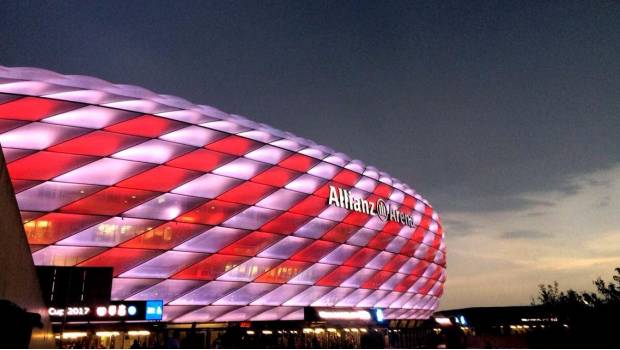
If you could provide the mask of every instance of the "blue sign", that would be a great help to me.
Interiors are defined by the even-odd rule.
[[[384,315],[382,309],[378,308],[377,309],[373,309],[375,317],[375,319],[378,323],[382,323],[384,320]]]
[[[162,320],[163,314],[163,300],[150,300],[146,301],[146,308],[145,319],[148,320]]]

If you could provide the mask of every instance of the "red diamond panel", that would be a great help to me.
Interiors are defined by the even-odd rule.
[[[137,144],[147,140],[144,138],[135,136],[103,131],[95,131],[90,133],[73,139],[49,148],[50,151],[66,153],[71,153],[96,156],[107,156]]]
[[[133,135],[153,138],[168,133],[185,126],[187,124],[176,121],[150,115],[143,115],[105,128],[105,130],[115,132]]]
[[[124,180],[117,184],[118,187],[124,187],[147,190],[164,192],[169,191],[203,174],[202,173],[183,169],[162,165],[144,172],[128,179]]]
[[[271,283],[285,283],[312,265],[312,263],[308,262],[288,260],[270,270],[255,280],[256,282]]]
[[[287,169],[281,167],[275,166],[253,177],[252,181],[259,183],[280,187],[284,186],[292,181],[302,173]]]
[[[318,163],[318,160],[301,154],[294,154],[278,164],[282,167],[301,172],[306,172],[311,168]]]
[[[0,105],[0,119],[14,119],[32,121],[36,121],[49,116],[69,111],[83,106],[73,102],[43,98],[33,97],[25,97],[16,100],[1,104]]]
[[[296,260],[307,261],[312,262],[316,262],[326,255],[338,246],[338,244],[332,242],[324,241],[319,241],[314,242],[309,246],[305,248],[298,253],[291,257],[291,259]]]
[[[229,155],[205,149],[198,149],[167,162],[167,165],[204,172],[208,172],[221,166],[229,162],[236,157]]]
[[[215,279],[221,275],[239,265],[248,259],[248,257],[217,254],[210,256],[190,267],[174,275],[173,278],[184,279],[188,279],[211,280]]]
[[[207,230],[209,226],[200,225],[177,222],[169,222],[159,226],[140,235],[122,244],[121,247],[132,248],[158,249],[165,250],[171,249],[194,236],[195,236]]]
[[[195,209],[180,216],[176,219],[179,221],[191,223],[197,223],[209,225],[218,225],[247,207],[246,205],[218,200],[212,200]]]
[[[261,144],[255,141],[242,137],[233,135],[217,141],[206,146],[206,148],[212,150],[239,156],[246,154],[255,149],[261,146]]]
[[[218,199],[226,201],[245,204],[252,205],[256,203],[261,199],[265,197],[269,194],[275,191],[277,188],[270,186],[260,184],[251,182],[245,182],[240,185],[219,196]]]
[[[278,233],[283,234],[291,234],[298,228],[306,222],[311,219],[311,217],[303,215],[291,213],[286,212],[264,225],[261,229],[265,231]]]
[[[11,178],[18,179],[41,180],[47,180],[91,162],[97,158],[87,156],[41,151],[15,161],[9,164],[8,168]]]
[[[116,215],[140,204],[156,196],[156,192],[114,187],[110,187],[62,208],[61,211],[66,212],[86,214],[107,215]]]
[[[219,252],[222,254],[240,255],[249,256],[254,256],[265,248],[277,241],[283,238],[283,236],[265,232],[256,231],[242,238]]]
[[[317,283],[317,285],[324,286],[330,286],[334,287],[338,286],[348,278],[360,269],[348,266],[340,266],[334,270],[324,277],[320,279]]]
[[[159,251],[138,249],[112,248],[78,265],[79,266],[108,266],[113,267],[113,275],[116,276],[136,266],[152,257],[159,254]]]
[[[60,213],[50,213],[28,222],[24,226],[27,237],[30,244],[51,244],[60,240],[68,236],[105,220],[107,218],[99,216],[83,215]]]

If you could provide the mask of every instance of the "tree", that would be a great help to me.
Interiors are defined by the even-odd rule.
[[[559,285],[557,281],[553,281],[555,283],[546,285],[540,283],[539,288],[538,303],[534,299],[532,303],[534,305],[540,305],[554,308],[563,307],[573,307],[579,305],[587,304],[584,300],[584,296],[586,293],[581,294],[572,289],[570,289],[565,292],[559,290]]]
[[[580,292],[570,289],[564,291],[560,290],[558,282],[551,284],[539,284],[539,292],[536,299],[532,298],[532,305],[541,307],[559,319],[558,324],[565,325],[567,333],[553,339],[553,346],[562,345],[575,348],[586,347],[618,347],[619,343],[617,336],[617,322],[612,322],[620,313],[620,266],[616,270],[612,281],[606,282],[600,277],[593,282],[597,290],[586,292]]]
[[[616,306],[620,306],[620,267],[616,267],[612,282],[607,283],[600,277],[593,282],[596,288],[596,292],[583,292],[579,293],[572,289],[565,291],[561,291],[557,280],[552,284],[539,284],[539,293],[536,299],[532,301],[532,305],[538,305],[557,308],[558,307],[567,307],[581,305],[585,305],[591,307]]]
[[[614,306],[620,306],[620,266],[615,269],[615,274],[612,278],[617,283],[611,282],[607,284],[599,277],[594,283],[597,289],[598,293],[602,295],[602,298],[599,302],[605,305]]]

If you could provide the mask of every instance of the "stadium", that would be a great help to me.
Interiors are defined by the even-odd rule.
[[[398,325],[429,318],[438,307],[446,276],[446,250],[440,217],[429,202],[408,185],[378,169],[302,137],[203,105],[196,105],[177,97],[157,94],[139,87],[113,84],[93,77],[65,75],[34,68],[0,68],[0,142],[15,197],[34,264],[38,267],[68,267],[86,272],[90,268],[110,269],[109,306],[124,307],[134,302],[161,301],[161,317],[154,322],[149,319],[97,323],[95,314],[73,320],[48,314],[51,323],[67,329],[104,324],[112,339],[121,326],[153,332],[149,322],[169,329],[247,327],[246,335],[253,335],[255,326],[274,330],[291,332],[295,329],[316,331],[316,321],[334,322],[335,332],[385,324]],[[82,308],[93,305],[62,305]]]

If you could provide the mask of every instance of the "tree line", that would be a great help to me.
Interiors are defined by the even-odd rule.
[[[620,328],[620,267],[617,267],[611,281],[605,281],[600,277],[594,281],[595,291],[585,291],[579,292],[573,289],[561,290],[557,281],[552,284],[540,284],[537,297],[532,299],[532,305],[541,307],[549,314],[554,316],[569,329],[561,344],[570,347],[620,347],[620,341],[618,335]]]

